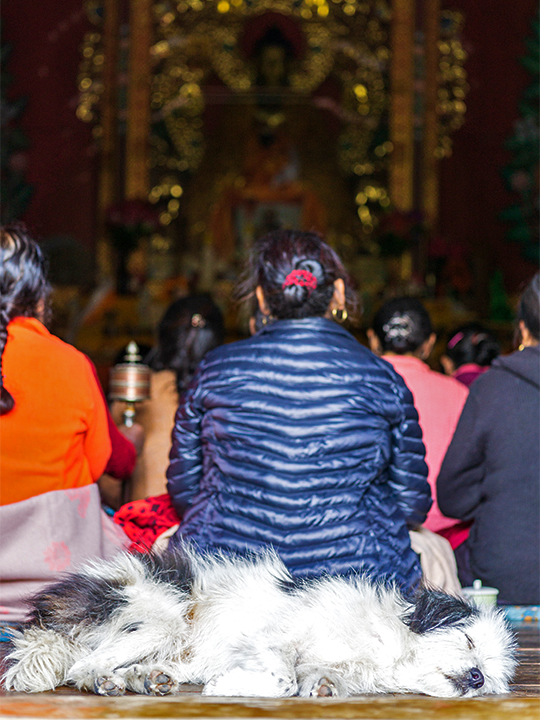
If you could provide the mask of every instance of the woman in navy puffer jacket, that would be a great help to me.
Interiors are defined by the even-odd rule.
[[[205,356],[189,389],[183,394],[176,417],[168,473],[168,490],[182,523],[170,546],[188,539],[202,550],[244,553],[271,545],[296,577],[365,572],[381,580],[397,582],[405,591],[412,590],[422,577],[418,558],[411,548],[407,529],[421,525],[431,504],[423,442],[411,394],[394,369],[357,342],[354,337],[331,319],[346,314],[346,305],[354,299],[345,270],[335,252],[315,234],[279,230],[260,239],[254,249],[250,276],[244,283],[244,295],[256,293],[261,311],[272,321],[251,338],[220,347]]]

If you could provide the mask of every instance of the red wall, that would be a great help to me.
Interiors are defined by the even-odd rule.
[[[510,3],[506,0],[450,0],[445,7],[461,10],[465,16],[463,41],[469,56],[465,66],[471,88],[466,102],[467,108],[465,123],[455,135],[453,155],[442,162],[441,179],[440,229],[448,238],[462,241],[471,249],[475,265],[475,278],[480,285],[478,297],[486,297],[489,276],[496,267],[502,267],[508,291],[515,292],[523,280],[530,279],[536,268],[521,258],[519,248],[506,242],[503,237],[507,226],[498,219],[499,212],[513,201],[513,196],[506,191],[500,171],[511,157],[504,147],[504,141],[512,134],[514,121],[518,118],[518,105],[522,92],[532,79],[517,60],[527,52],[523,40],[533,32],[530,23],[537,10],[537,0],[522,0]]]
[[[22,117],[22,126],[29,140],[27,179],[34,187],[34,194],[24,219],[41,237],[53,234],[69,234],[88,245],[94,242],[94,216],[97,158],[90,127],[76,118],[79,48],[85,33],[92,28],[83,10],[83,0],[47,0],[41,3],[34,0],[2,0],[3,42],[13,46],[6,68],[14,78],[8,94],[14,98],[25,96],[28,102]]]

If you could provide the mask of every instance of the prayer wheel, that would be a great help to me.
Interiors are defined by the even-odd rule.
[[[110,390],[109,395],[112,400],[117,400],[127,403],[127,407],[123,414],[123,419],[126,426],[132,427],[135,415],[135,403],[150,399],[150,389],[151,371],[149,367],[141,363],[141,358],[137,344],[131,340],[126,349],[126,354],[123,362],[116,365],[110,370]]]

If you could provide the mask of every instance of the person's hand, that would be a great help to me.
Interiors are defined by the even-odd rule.
[[[144,431],[142,426],[138,423],[134,423],[129,427],[124,424],[119,425],[118,429],[134,446],[138,456],[140,453],[144,444]]]

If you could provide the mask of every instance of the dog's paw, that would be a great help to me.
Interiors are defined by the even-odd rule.
[[[206,684],[202,694],[212,696],[239,697],[288,697],[294,695],[296,691],[296,683],[292,677],[282,677],[276,673],[268,671],[264,672],[250,671],[237,667],[228,672],[213,678]]]
[[[162,695],[175,694],[178,690],[178,685],[174,679],[167,673],[159,669],[154,669],[146,675],[144,682],[144,687],[146,694],[155,695]]]
[[[120,696],[125,694],[126,689],[124,684],[120,679],[109,676],[100,676],[94,680],[94,692],[97,694],[107,696]]]
[[[318,673],[312,672],[308,673],[301,678],[299,684],[299,695],[303,697],[334,697],[343,698],[348,696],[347,688],[345,684],[336,673],[324,673],[320,671]]]
[[[335,697],[339,695],[338,689],[334,683],[326,677],[322,677],[315,683],[311,689],[310,693],[310,697]]]

